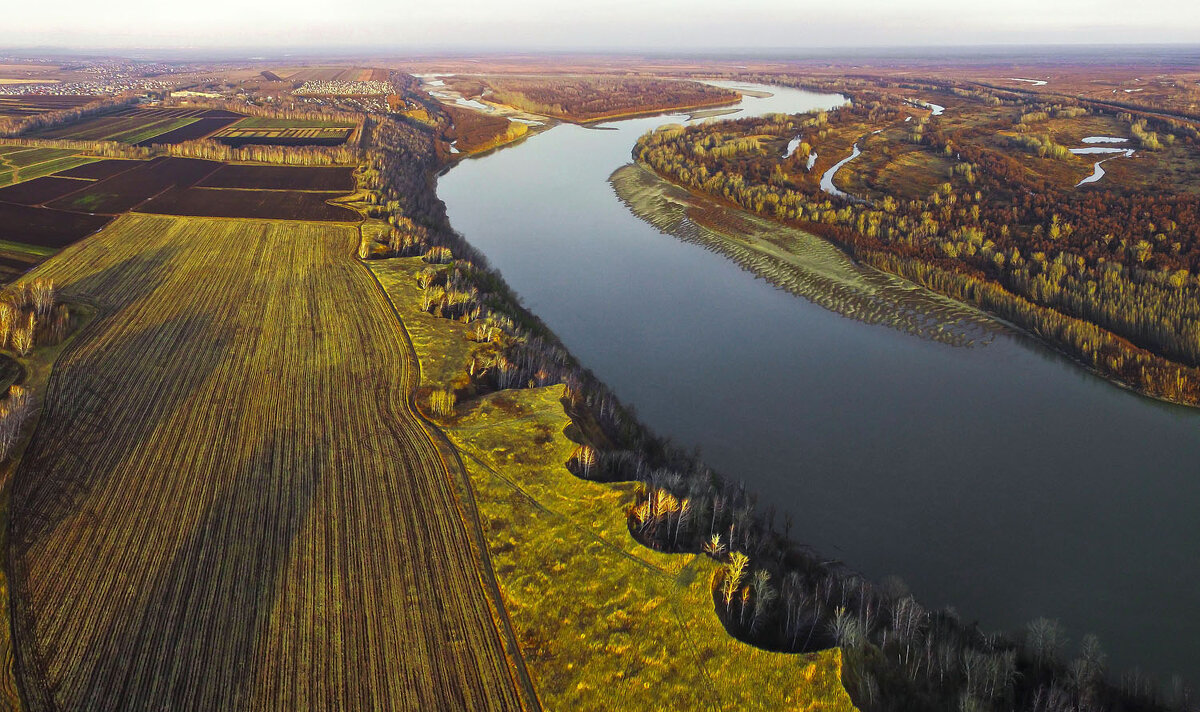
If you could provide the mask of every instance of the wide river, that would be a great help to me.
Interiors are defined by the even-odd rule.
[[[873,578],[900,576],[927,607],[954,606],[965,621],[978,620],[985,630],[1018,629],[1037,616],[1058,618],[1068,629],[1072,654],[1084,633],[1098,634],[1114,668],[1200,676],[1200,412],[1150,401],[1107,383],[1020,334],[1005,330],[987,344],[963,349],[848,319],[771,286],[718,255],[661,233],[629,212],[608,183],[611,172],[628,162],[637,137],[659,125],[687,117],[663,116],[614,122],[594,129],[564,124],[490,155],[461,162],[438,181],[454,227],[486,255],[531,309],[654,430],[701,452],[708,463],[793,516],[795,537]],[[771,98],[744,98],[739,116],[829,108],[843,103],[840,97],[760,85]]]

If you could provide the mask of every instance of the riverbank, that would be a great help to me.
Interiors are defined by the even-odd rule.
[[[552,710],[664,709],[775,710],[795,705],[832,712],[851,712],[854,708],[841,683],[842,659],[839,649],[796,655],[768,652],[731,638],[713,610],[711,589],[718,566],[708,555],[658,553],[631,538],[625,511],[637,488],[631,483],[605,484],[578,479],[566,467],[588,426],[575,423],[563,405],[571,400],[562,385],[475,393],[472,376],[504,350],[477,337],[479,327],[432,315],[421,308],[426,292],[419,284],[431,266],[418,256],[366,260],[402,319],[421,364],[418,398],[430,418],[446,433],[461,454],[503,598],[542,704]],[[443,392],[456,393],[448,410],[434,411],[431,399]]]
[[[615,112],[583,120],[558,117],[551,117],[558,120],[583,126],[593,126],[597,124],[621,120],[670,114],[694,112],[698,113],[704,110],[714,110],[735,105],[741,102],[741,97],[734,99],[718,99],[710,101],[689,103],[660,108]]]
[[[641,164],[630,164],[615,171],[609,179],[616,195],[633,213],[662,232],[717,252],[772,284],[842,316],[866,323],[886,326],[911,335],[952,346],[971,347],[990,342],[995,327],[987,317],[956,302],[924,290],[914,290],[911,284],[894,276],[858,265],[837,246],[807,232],[719,204],[710,198],[687,191],[666,181]]]
[[[955,174],[966,173],[968,186],[957,191],[954,183],[942,183],[930,197],[898,202],[890,193],[872,203],[846,198],[843,205],[832,203],[773,154],[749,152],[698,155],[689,148],[698,141],[713,140],[708,127],[701,125],[644,134],[634,150],[634,157],[666,179],[769,218],[813,232],[843,246],[858,260],[1019,325],[1108,378],[1156,399],[1187,406],[1200,405],[1200,370],[1187,364],[1195,348],[1189,335],[1195,320],[1187,295],[1195,292],[1194,278],[1182,269],[1169,283],[1123,254],[1110,270],[1109,259],[1086,261],[1060,243],[1050,252],[1041,236],[1087,238],[1086,225],[1074,216],[1064,236],[1058,226],[1017,224],[995,231],[993,222],[1011,214],[985,198],[993,192],[975,190],[974,180],[999,181],[995,176],[975,172],[975,164],[957,165]],[[781,141],[794,135],[793,125],[770,125],[759,118],[723,123],[723,141],[757,141],[764,131]],[[856,145],[851,154],[823,174],[819,190],[844,197],[832,184],[832,173],[859,154]],[[858,125],[862,108],[834,114],[833,122]],[[1076,204],[1056,203],[1064,214],[1077,208]],[[900,111],[887,116],[897,124]],[[932,219],[940,205],[940,218]]]
[[[876,316],[853,306],[840,305],[846,297],[827,283],[816,286],[811,276],[802,276],[813,247],[812,238],[834,247],[849,260],[860,259],[852,244],[809,232],[747,212],[740,205],[686,189],[658,175],[649,166],[638,163],[619,169],[611,178],[615,193],[634,213],[667,234],[710,248],[782,289],[855,320],[887,325],[917,336],[955,345],[962,343],[975,344],[979,331],[964,336],[935,323],[931,332],[926,321],[912,321],[905,313],[909,305],[893,304],[885,306],[873,301],[873,306],[882,309]],[[954,319],[947,323],[958,325],[964,316],[985,332],[995,330],[987,325],[991,319],[1063,355],[1082,369],[1118,387],[1150,399],[1174,405],[1197,407],[1196,401],[1166,397],[1128,381],[1084,359],[1042,331],[987,306],[999,306],[983,298],[965,298],[962,291],[947,288],[944,282],[905,269],[882,255],[872,254],[861,260],[863,266],[916,285],[945,300],[943,307],[929,313],[938,314],[949,303],[958,309]],[[692,210],[708,216],[724,211],[734,211],[734,216],[721,218],[738,224],[736,230],[713,229],[714,223],[686,225],[682,222]],[[762,239],[762,231],[791,231],[787,240]],[[668,205],[676,205],[679,213],[673,215]],[[1025,301],[1029,310],[1040,308]],[[823,226],[811,225],[821,233]]]

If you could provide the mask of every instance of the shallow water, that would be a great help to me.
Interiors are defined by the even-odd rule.
[[[1091,147],[1087,148],[1081,148],[1069,149],[1072,154],[1122,154],[1120,155],[1114,155],[1094,163],[1094,169],[1091,175],[1081,180],[1075,187],[1078,187],[1099,181],[1105,174],[1102,164],[1107,161],[1122,157],[1128,158],[1134,155],[1135,150],[1126,148],[1096,147]]]
[[[978,619],[986,629],[1017,628],[1041,614],[1062,619],[1075,642],[1088,632],[1098,633],[1114,666],[1191,674],[1200,667],[1200,533],[1194,514],[1200,498],[1200,418],[1195,411],[1158,403],[1117,388],[1020,335],[1004,330],[988,345],[960,349],[843,317],[769,285],[716,254],[669,237],[633,216],[613,193],[607,178],[626,162],[639,135],[679,115],[613,122],[603,131],[564,124],[482,158],[464,161],[439,180],[453,225],[489,257],[532,310],[653,429],[688,447],[700,447],[706,461],[794,519],[793,536],[877,579],[898,574],[928,606],[954,605],[966,620]],[[745,115],[836,107],[841,98],[767,86],[771,99],[744,99]]]
[[[850,155],[844,158],[832,166],[822,175],[820,183],[821,189],[827,193],[840,197],[851,198],[853,197],[837,188],[834,184],[833,180],[836,174],[842,167],[861,154],[861,151],[856,142],[852,147],[852,151]]]

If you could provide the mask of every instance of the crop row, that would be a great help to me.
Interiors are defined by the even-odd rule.
[[[416,375],[413,353],[381,291],[352,257],[359,236],[353,227],[179,219],[130,215],[36,269],[34,276],[55,279],[65,298],[94,302],[100,314],[59,359],[47,390],[42,421],[12,483],[10,556],[18,672],[31,709],[518,709],[524,706],[484,588],[478,554],[457,507],[452,474],[431,432],[411,410],[409,397]]]

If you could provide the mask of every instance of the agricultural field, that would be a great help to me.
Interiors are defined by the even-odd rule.
[[[138,212],[172,215],[325,221],[356,221],[359,217],[352,209],[328,202],[344,195],[344,191],[326,192],[208,188],[194,187],[189,188],[175,187],[151,198],[137,207]]]
[[[78,167],[97,160],[93,157],[81,155],[74,149],[43,148],[20,145],[2,145],[0,149],[0,186],[34,179]]]
[[[64,247],[102,228],[115,216],[132,211],[184,216],[356,222],[359,218],[355,211],[335,203],[355,189],[354,167],[306,167],[224,163],[191,158],[161,157],[149,160],[103,159],[77,155],[71,150],[0,146],[0,160],[12,159],[17,163],[40,162],[8,169],[22,180],[0,188],[0,257],[7,255],[18,261],[0,270],[0,277],[11,277]]]
[[[98,97],[94,96],[50,95],[0,95],[0,117],[15,117],[19,118],[79,107],[97,101]]]
[[[465,524],[456,485],[465,477],[441,436],[412,411],[409,396],[418,374],[414,354],[385,295],[353,256],[359,240],[357,228],[296,222],[231,221],[127,215],[38,268],[26,278],[53,278],[65,299],[92,302],[98,317],[59,357],[45,393],[45,413],[10,485],[10,583],[15,621],[15,669],[30,710],[67,709],[521,709],[535,706],[491,588],[476,537]]]
[[[221,110],[177,108],[130,108],[32,132],[29,137],[38,138],[103,141],[112,141],[140,146],[173,144],[203,138],[239,120],[241,115]]]
[[[225,164],[199,182],[197,186],[212,188],[237,188],[267,190],[351,192],[355,187],[352,167],[302,167],[238,164]]]
[[[51,208],[97,214],[116,215],[132,210],[145,201],[171,188],[189,188],[214,171],[221,165],[217,162],[198,159],[167,157],[159,157],[143,163],[138,167],[95,182],[83,190],[48,203]]]
[[[45,176],[8,186],[0,189],[0,202],[14,203],[22,205],[36,206],[85,188],[91,185],[93,181],[57,176]]]
[[[108,178],[141,165],[142,161],[121,159],[102,159],[70,169],[58,172],[55,177],[78,178],[96,180]]]
[[[11,249],[19,247],[22,251],[34,254],[45,255],[74,242],[99,229],[110,220],[105,216],[57,210],[42,207],[31,207],[17,204],[0,202],[0,240]]]
[[[254,117],[247,117],[215,134],[213,138],[227,145],[238,147],[246,145],[309,146],[333,146],[343,144],[357,128],[357,124],[311,120],[269,119]]]
[[[44,256],[33,254],[26,250],[24,245],[13,245],[12,248],[6,247],[4,243],[0,242],[0,282],[7,283],[13,281],[36,265]]]

